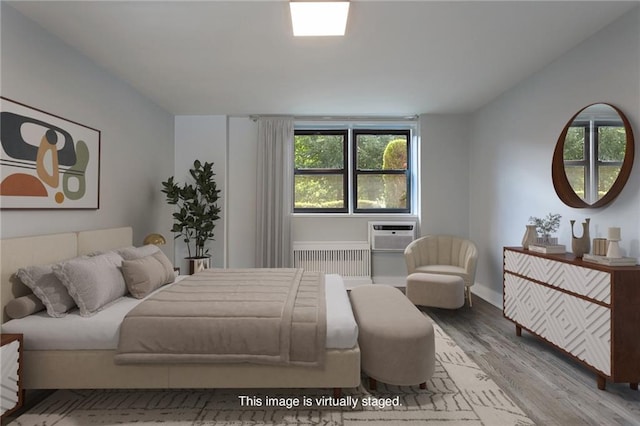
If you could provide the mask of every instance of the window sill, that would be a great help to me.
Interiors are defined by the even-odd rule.
[[[418,215],[411,213],[292,213],[293,218],[298,217],[306,218],[310,217],[321,218],[337,217],[341,218],[345,218],[349,217],[354,218],[381,218],[390,219],[394,218],[403,219],[411,219],[418,220]]]

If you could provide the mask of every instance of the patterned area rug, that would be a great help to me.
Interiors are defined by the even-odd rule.
[[[436,370],[424,391],[416,387],[402,387],[378,384],[378,390],[373,392],[363,385],[356,389],[345,389],[341,398],[333,399],[331,390],[287,389],[243,390],[59,390],[9,424],[24,426],[45,426],[141,425],[227,425],[231,426],[250,425],[321,425],[325,426],[394,425],[479,425],[531,425],[535,424],[512,401],[457,345],[441,328],[434,324],[436,339]]]

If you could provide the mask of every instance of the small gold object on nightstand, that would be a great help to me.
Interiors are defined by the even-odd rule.
[[[158,246],[166,244],[166,241],[163,235],[155,233],[154,233],[147,235],[143,241],[144,245],[153,244]]]

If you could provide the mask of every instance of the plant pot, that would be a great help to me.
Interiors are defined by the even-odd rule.
[[[189,263],[189,274],[192,275],[196,273],[210,268],[210,257],[192,257],[186,259]]]

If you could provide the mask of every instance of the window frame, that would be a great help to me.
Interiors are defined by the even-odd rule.
[[[378,126],[371,123],[367,124],[355,122],[336,122],[329,124],[325,123],[317,125],[306,123],[302,124],[298,123],[294,129],[294,139],[292,150],[293,165],[292,202],[292,214],[305,214],[384,215],[415,215],[414,210],[419,203],[419,195],[415,192],[418,176],[418,165],[415,161],[418,145],[417,137],[419,133],[415,122],[409,125],[394,123],[382,124]],[[407,168],[403,170],[389,170],[357,171],[357,153],[356,134],[386,134],[406,137],[407,143]],[[380,175],[387,174],[392,175],[405,174],[407,184],[407,206],[403,208],[356,208],[357,200],[357,175],[366,175],[368,174]],[[345,143],[343,145],[343,169],[297,169],[295,163],[295,137],[299,135],[343,135]],[[310,176],[335,175],[342,174],[344,208],[296,208],[295,185],[296,176]]]
[[[349,196],[348,178],[349,168],[348,156],[349,148],[349,128],[342,129],[315,129],[311,130],[299,129],[295,129],[294,132],[293,156],[294,162],[293,166],[294,170],[293,185],[293,198],[293,213],[348,213],[350,205]],[[343,135],[343,169],[299,169],[295,167],[295,136],[300,135]],[[295,176],[321,176],[325,175],[342,175],[343,189],[343,208],[295,208]]]
[[[411,155],[411,129],[364,129],[356,128],[351,130],[352,144],[351,148],[352,156],[352,171],[351,175],[352,181],[352,191],[353,199],[352,204],[354,213],[378,213],[382,214],[391,213],[401,213],[406,214],[411,213],[412,202],[411,171],[412,158]],[[358,152],[357,135],[387,135],[402,136],[406,137],[406,141],[407,169],[398,169],[360,170],[358,167]],[[404,208],[358,208],[358,177],[361,176],[374,175],[404,175],[406,179],[407,206]]]

